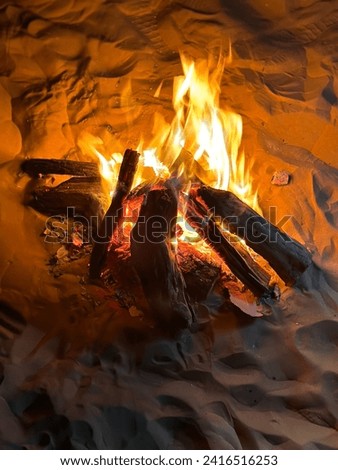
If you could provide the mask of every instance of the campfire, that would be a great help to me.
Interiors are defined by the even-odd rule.
[[[182,56],[183,75],[174,79],[173,107],[176,115],[170,125],[157,115],[154,120],[154,133],[146,147],[142,141],[136,150],[127,149],[124,154],[103,155],[100,150],[101,140],[87,134],[78,142],[82,152],[91,158],[90,162],[67,160],[26,159],[22,164],[22,170],[34,178],[28,189],[28,203],[40,212],[54,216],[63,214],[87,221],[91,234],[89,238],[93,246],[90,256],[88,276],[90,282],[97,282],[112,264],[127,260],[128,277],[137,276],[147,302],[147,308],[162,324],[180,327],[190,326],[199,318],[199,303],[204,301],[213,290],[221,288],[222,295],[236,306],[253,316],[266,314],[279,297],[279,283],[293,286],[311,263],[311,255],[303,246],[261,215],[256,195],[253,191],[245,155],[241,145],[242,133],[242,117],[233,111],[220,109],[220,84],[225,65],[231,58],[220,58],[217,62],[201,60],[195,62]],[[46,175],[54,175],[53,184],[49,185]],[[60,182],[55,175],[65,176],[66,180]],[[160,86],[154,96],[160,97]]]

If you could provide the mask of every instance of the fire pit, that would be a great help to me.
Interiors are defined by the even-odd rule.
[[[68,160],[49,160],[33,159],[24,161],[21,168],[32,177],[55,174],[77,175],[53,188],[44,187],[39,180],[28,201],[31,206],[54,216],[68,215],[71,207],[74,215],[95,216],[86,221],[94,244],[89,263],[89,280],[99,279],[106,265],[109,249],[117,250],[126,243],[125,254],[130,251],[131,265],[138,277],[148,302],[148,308],[159,321],[169,326],[190,326],[197,319],[196,308],[193,304],[200,292],[189,295],[177,254],[188,230],[199,240],[189,244],[189,252],[197,259],[207,250],[213,252],[215,263],[223,267],[223,272],[230,271],[242,285],[236,294],[230,295],[225,282],[223,287],[234,303],[256,317],[267,312],[280,295],[276,275],[288,285],[293,285],[311,263],[311,255],[303,246],[267,220],[227,188],[230,187],[258,208],[257,196],[251,192],[250,174],[245,174],[245,151],[240,151],[242,124],[240,116],[231,111],[225,112],[219,108],[220,80],[224,69],[225,59],[218,61],[213,67],[206,61],[192,62],[182,56],[182,64],[185,75],[175,78],[173,106],[177,112],[172,124],[158,130],[152,142],[162,142],[162,148],[151,147],[140,151],[127,150],[123,156],[114,154],[107,160],[92,143],[96,139],[86,135],[79,144],[86,151],[98,157],[100,166]],[[112,201],[104,217],[100,196],[103,191],[101,176],[112,193]],[[237,293],[247,289],[255,296],[259,309],[253,309],[247,297]],[[266,271],[256,259],[259,254],[274,271],[273,275]],[[215,285],[221,271],[216,271],[205,297]],[[193,277],[194,265],[185,275]]]
[[[172,449],[262,449],[337,449],[338,326],[337,225],[337,101],[336,44],[337,2],[309,0],[254,0],[111,1],[9,0],[1,3],[0,130],[0,449]]]

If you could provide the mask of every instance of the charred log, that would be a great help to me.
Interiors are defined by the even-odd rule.
[[[197,301],[201,301],[205,300],[214,287],[216,283],[221,277],[221,270],[220,263],[218,264],[210,259],[211,257],[202,253],[191,244],[183,242],[179,242],[177,248],[177,259],[178,265],[183,275],[186,284],[189,297]]]
[[[38,184],[29,185],[26,194],[26,204],[38,211],[47,215],[61,215],[68,214],[70,209],[72,210],[72,215],[80,215],[92,220],[94,224],[102,220],[104,213],[104,207],[107,207],[107,198],[101,186],[101,179],[97,177],[74,177],[54,187]]]
[[[261,216],[231,192],[213,189],[202,185],[197,191],[198,196],[202,199],[210,210],[214,210],[215,215],[221,218],[222,222],[229,231],[236,234],[240,237],[245,240],[246,244],[266,260],[287,285],[293,285],[304,271],[309,267],[312,261],[310,253],[300,243],[293,239],[275,225],[271,223]]]
[[[145,198],[141,208],[138,220],[131,233],[131,260],[139,277],[150,308],[162,324],[166,324],[170,327],[179,327],[192,325],[193,309],[189,306],[184,279],[177,264],[170,242],[172,236],[175,230],[177,209],[177,196],[171,187],[159,189],[152,189]]]
[[[247,254],[245,256],[243,252],[237,251],[231,240],[228,239],[212,217],[211,218],[204,206],[196,198],[194,192],[191,192],[190,196],[187,201],[187,208],[186,217],[188,222],[213,250],[215,250],[221,258],[228,266],[233,273],[254,295],[263,300],[269,301],[275,297],[274,290],[269,285],[270,276]]]
[[[99,227],[97,235],[94,239],[94,243],[90,261],[89,273],[90,279],[95,279],[99,278],[103,267],[105,263],[110,244],[111,238],[115,230],[118,226],[123,215],[123,203],[131,189],[139,158],[139,154],[135,151],[127,149],[124,154],[123,160],[120,169],[116,187],[111,204],[102,221]]]
[[[33,178],[37,178],[46,175],[50,175],[54,174],[59,175],[72,175],[82,177],[100,177],[98,166],[95,162],[85,162],[69,160],[49,159],[32,158],[24,160],[21,165],[21,170]]]

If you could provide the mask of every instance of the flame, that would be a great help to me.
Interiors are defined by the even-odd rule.
[[[80,136],[78,140],[78,144],[83,154],[95,159],[99,160],[99,170],[102,177],[105,182],[109,192],[111,196],[112,195],[117,182],[119,168],[122,162],[123,157],[121,153],[112,153],[108,159],[97,149],[104,146],[102,139],[98,137],[94,136],[87,132],[83,132]]]
[[[194,175],[204,183],[218,189],[230,189],[241,198],[259,211],[257,196],[253,191],[249,173],[246,167],[246,160],[244,151],[241,147],[243,128],[243,123],[240,115],[230,110],[220,109],[220,102],[221,80],[225,65],[232,60],[231,47],[228,58],[220,58],[214,66],[210,60],[200,60],[195,62],[181,55],[184,76],[176,77],[174,81],[174,91],[173,104],[176,114],[171,126],[173,136],[171,146],[177,154],[183,148],[194,156]]]
[[[254,209],[258,212],[261,213],[257,195],[257,191],[253,191],[252,182],[250,178],[250,168],[246,164],[246,160],[244,151],[242,150],[236,160],[235,165],[232,170],[232,178],[229,185],[229,189]]]
[[[250,180],[244,151],[241,146],[243,129],[243,123],[240,115],[229,109],[221,109],[220,104],[221,82],[225,66],[232,60],[231,48],[228,56],[222,56],[217,60],[193,60],[181,54],[183,75],[174,78],[173,87],[173,107],[176,115],[171,123],[166,122],[163,116],[157,113],[154,116],[154,123],[150,141],[145,146],[142,140],[137,149],[141,155],[139,168],[134,181],[134,186],[146,181],[169,178],[173,174],[179,177],[187,185],[194,180],[198,180],[217,189],[230,189],[254,208],[259,208]],[[106,157],[102,140],[87,134],[78,142],[83,153],[99,159],[101,175],[106,181],[111,193],[115,187],[122,158],[122,154],[113,154]],[[155,97],[159,98],[163,82],[161,82],[155,92]]]
[[[176,112],[176,116],[172,124],[174,131],[174,148],[183,147],[192,154],[199,170],[198,177],[204,182],[220,189],[228,189],[230,177],[230,157],[228,151],[228,137],[227,132],[228,122],[232,125],[231,119],[235,114],[221,110],[219,106],[220,86],[220,80],[225,62],[220,60],[212,72],[208,61],[200,60],[195,62],[183,56],[181,57],[184,75],[174,80],[174,92],[173,105]],[[240,143],[241,137],[232,132],[234,139]]]
[[[135,179],[134,184],[135,185],[142,183],[143,181],[155,179],[159,178],[165,180],[170,177],[170,173],[168,167],[162,163],[158,156],[156,147],[146,149],[142,150],[142,144],[140,144],[137,149],[141,156],[139,162],[140,162],[138,172]]]

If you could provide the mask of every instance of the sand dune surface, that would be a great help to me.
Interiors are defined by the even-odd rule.
[[[120,0],[5,0],[0,4],[0,137],[0,448],[5,449],[338,449],[338,284],[337,255],[338,245],[337,68],[338,0],[237,0],[126,1]],[[47,264],[55,248],[42,242],[45,217],[22,203],[29,178],[20,173],[20,163],[25,157],[86,159],[76,143],[84,131],[101,138],[108,153],[137,145],[141,138],[150,139],[154,114],[159,113],[169,122],[172,118],[172,78],[182,73],[180,51],[197,58],[228,49],[231,39],[233,59],[223,73],[221,103],[242,115],[244,126],[243,146],[263,214],[268,216],[270,206],[277,206],[278,216],[293,215],[283,228],[312,251],[314,263],[294,288],[283,288],[281,301],[274,307],[271,316],[255,319],[232,309],[216,309],[217,299],[209,304],[208,318],[202,329],[181,331],[173,337],[158,328],[151,328],[146,319],[134,317],[101,287],[83,283],[89,257],[74,261],[68,271],[55,278]],[[274,171],[285,169],[292,175],[290,185],[279,187],[270,184]],[[160,85],[160,97],[153,96]]]

